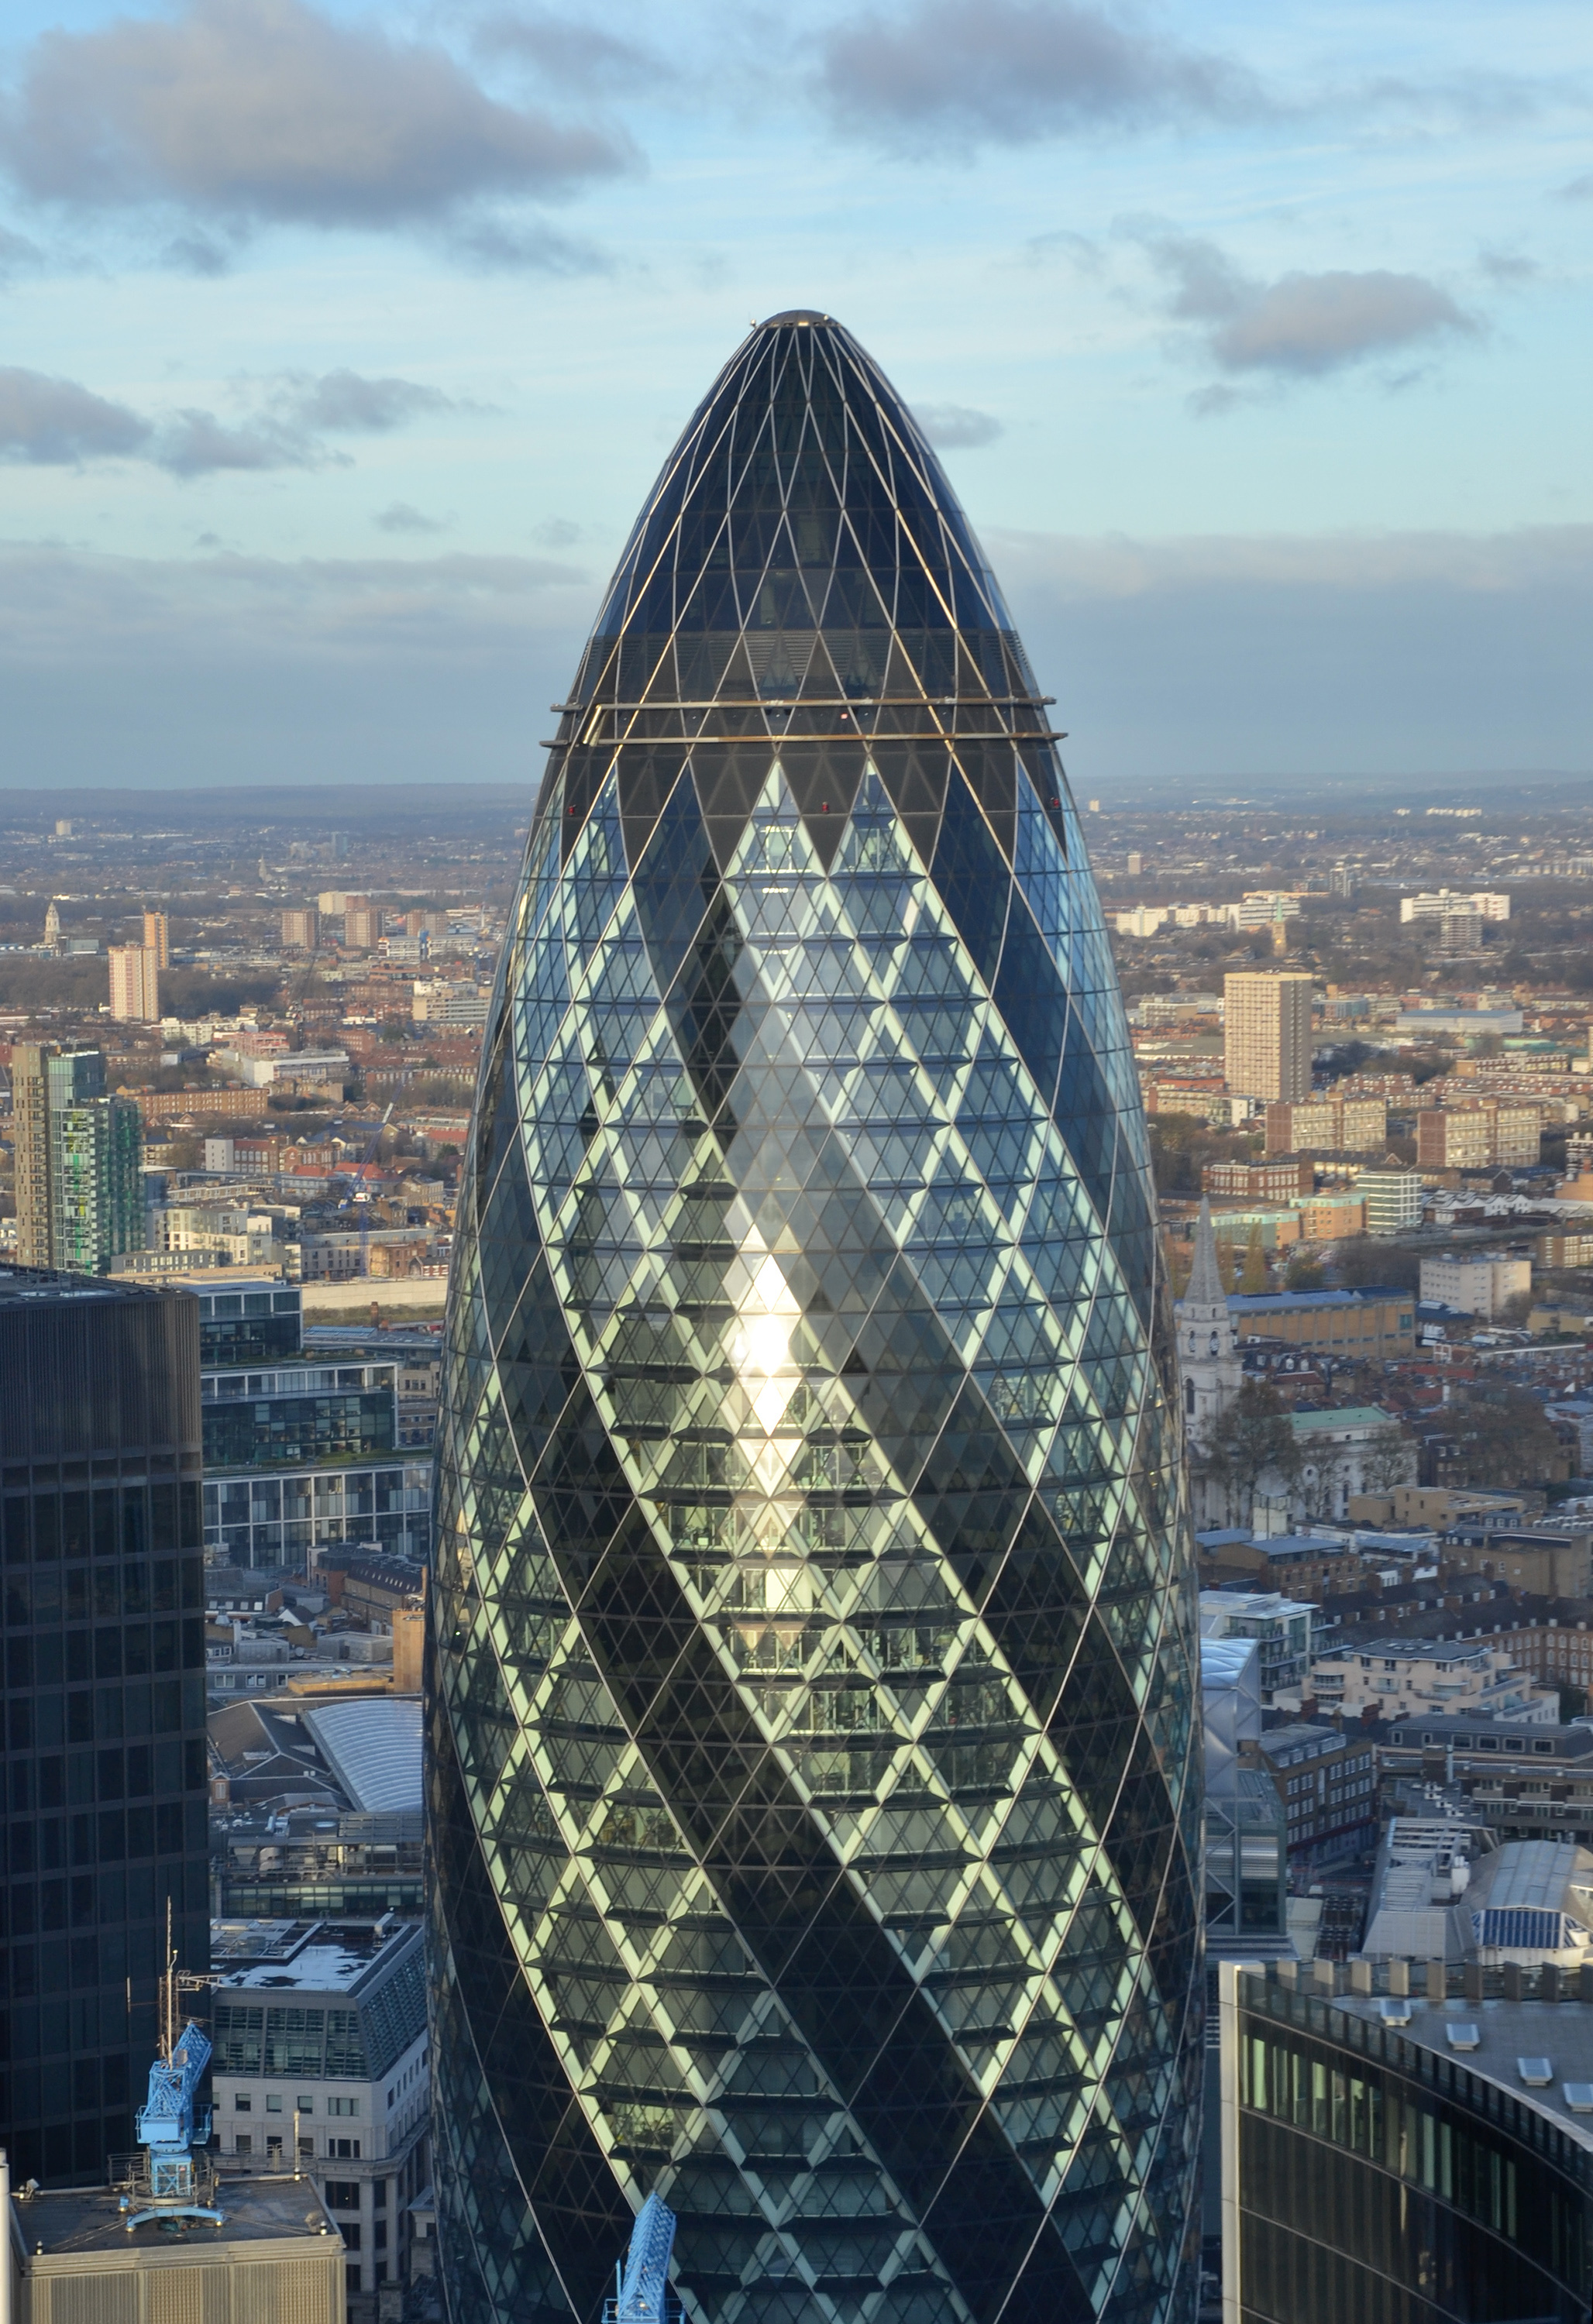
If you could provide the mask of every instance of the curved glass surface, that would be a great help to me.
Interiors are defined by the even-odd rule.
[[[1028,2324],[1193,2312],[1185,2238],[1199,2126],[1198,1782],[1192,1568],[1144,1124],[1101,913],[1042,700],[966,520],[912,419],[854,339],[824,317],[786,316],[752,333],[667,461],[613,582],[546,769],[491,1018],[458,1229],[439,1457],[430,1753],[440,2228],[453,2324],[597,2317],[636,2211],[654,2188],[680,2216],[672,2275],[695,2324]]]

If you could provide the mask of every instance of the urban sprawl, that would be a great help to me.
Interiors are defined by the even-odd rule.
[[[1478,2048],[1471,2013],[1513,2009],[1505,2082],[1520,2095],[1548,2001],[1593,2002],[1593,859],[1571,812],[1426,800],[1299,813],[1237,801],[1152,812],[1082,800],[1148,1123],[1195,1525],[1205,1715],[1207,1940],[1227,2049],[1210,2052],[1203,2252],[1209,2302],[1222,2273],[1220,2111],[1301,2130],[1300,2059],[1378,2054],[1420,2081],[1424,2041],[1446,2061]],[[444,815],[340,794],[323,830],[207,795],[203,817],[172,830],[131,802],[0,809],[0,1055],[5,1072],[0,1246],[15,1300],[48,1269],[96,1279],[111,1305],[173,1284],[198,1294],[202,1448],[180,1489],[198,1489],[203,1579],[161,1582],[162,1484],[150,1483],[151,1594],[188,1624],[188,1692],[160,1713],[160,1618],[152,1678],[102,1646],[97,1812],[137,1891],[139,1849],[189,1868],[171,1944],[208,1955],[214,2165],[270,2202],[286,2158],[307,2177],[355,2324],[435,2315],[429,2035],[421,1965],[421,1678],[444,1303],[484,1028],[525,836],[525,801],[464,792]],[[91,2178],[159,2033],[148,1964],[125,1959],[126,2018],[90,2037],[46,2000],[13,2083],[12,2181]],[[51,1914],[73,1909],[44,1821],[12,1925],[48,1991]],[[132,1514],[66,1465],[60,1520],[145,1544]],[[12,1736],[54,1733],[61,1677],[42,1654],[14,1697]],[[1540,2061],[1572,2110],[1593,2111],[1593,2035],[1576,2032],[1588,2080]],[[1256,2312],[1305,2314],[1273,2286]]]

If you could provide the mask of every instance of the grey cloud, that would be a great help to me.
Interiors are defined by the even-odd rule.
[[[438,534],[445,529],[442,521],[430,518],[410,503],[395,501],[371,520],[378,529],[391,534]]]
[[[894,146],[928,140],[941,153],[949,142],[1024,141],[1106,125],[1134,125],[1183,118],[1249,119],[1272,109],[1255,76],[1227,58],[1167,41],[1077,0],[920,0],[896,15],[866,17],[831,31],[822,48],[820,94],[839,125]]]
[[[152,432],[148,422],[128,408],[98,396],[76,383],[19,368],[0,368],[0,458],[30,465],[78,466],[86,460],[140,453],[147,445]]]
[[[476,27],[475,42],[486,54],[523,59],[550,82],[583,94],[626,94],[673,83],[679,77],[675,69],[657,52],[592,25],[542,10],[502,11],[487,16]]]
[[[1144,247],[1170,290],[1166,309],[1174,319],[1196,325],[1209,354],[1225,373],[1317,378],[1375,355],[1477,332],[1478,326],[1441,287],[1423,276],[1384,271],[1291,272],[1268,283],[1247,277],[1214,243],[1142,224],[1126,229]],[[1221,401],[1207,397],[1205,408],[1222,409]]]
[[[348,458],[322,442],[325,433],[386,432],[420,413],[468,409],[434,388],[399,378],[368,378],[344,368],[315,378],[295,374],[277,382],[250,412],[232,422],[201,408],[185,408],[165,417],[149,417],[100,397],[78,383],[23,370],[0,370],[0,457],[38,464],[73,465],[110,456],[142,456],[182,480],[222,471],[252,472],[348,465]]]
[[[40,262],[43,254],[37,245],[26,237],[0,226],[0,281],[13,273]]]
[[[445,783],[457,772],[479,780],[533,781],[524,742],[568,679],[597,605],[597,583],[560,560],[500,557],[382,555],[366,559],[282,561],[211,552],[168,561],[97,558],[47,547],[0,546],[0,663],[7,704],[4,782],[173,785],[279,781],[284,766],[307,785],[353,779]]]
[[[367,25],[333,21],[301,0],[190,0],[172,18],[121,18],[88,32],[48,32],[34,43],[0,135],[0,156],[25,193],[42,200],[83,208],[169,204],[240,226],[282,221],[329,227],[447,226],[482,198],[559,196],[631,165],[632,151],[616,133],[496,102],[443,49]]]
[[[1086,272],[1098,273],[1102,266],[1102,252],[1099,244],[1089,237],[1072,230],[1056,229],[1029,238],[1024,247],[1030,258],[1036,261],[1061,258]]]
[[[206,410],[191,409],[181,411],[157,433],[152,456],[157,463],[181,480],[226,471],[247,473],[350,465],[347,456],[329,452],[303,431],[264,417],[231,427]]]
[[[477,647],[490,632],[507,648],[542,600],[571,591],[590,595],[589,576],[561,560],[486,555],[285,560],[222,552],[190,561],[100,557],[55,549],[0,545],[0,664],[69,658],[73,627],[81,619],[97,657],[111,664],[140,651],[141,640],[160,628],[193,657],[290,650],[329,660],[409,650],[431,636],[439,653],[463,637]]]
[[[533,528],[532,537],[540,548],[560,549],[573,546],[581,537],[581,527],[569,520],[558,518],[543,521]]]
[[[997,418],[978,410],[952,404],[914,406],[914,417],[926,438],[939,449],[974,448],[990,444],[1004,433],[1003,424]]]
[[[456,401],[437,389],[396,377],[368,378],[344,367],[314,379],[292,374],[282,387],[280,401],[300,428],[340,432],[386,432],[421,413],[457,410]]]
[[[178,234],[166,244],[162,254],[164,263],[175,271],[203,278],[216,278],[229,272],[233,263],[234,250],[228,244],[196,229]]]
[[[986,527],[985,536],[998,570],[1018,588],[1039,588],[1058,601],[1076,605],[1107,599],[1243,586],[1350,595],[1439,587],[1459,595],[1527,595],[1538,590],[1593,591],[1593,528],[1592,524],[1518,528],[1493,534],[1439,531],[1254,535],[1198,535],[1140,540],[1129,536],[1080,537]]]
[[[1523,254],[1495,250],[1484,250],[1478,254],[1478,269],[1491,283],[1502,289],[1515,288],[1540,276],[1542,271],[1538,263]]]
[[[1006,531],[986,539],[1045,690],[1057,693],[1075,787],[1105,792],[1129,779],[1171,783],[1209,775],[1308,781],[1326,773],[1588,769],[1585,643],[1593,617],[1593,526],[1496,535],[1346,533],[1327,538],[1083,539]],[[6,706],[5,779],[16,783],[199,786],[224,771],[234,783],[279,781],[285,765],[301,780],[447,781],[455,772],[535,787],[523,744],[549,700],[561,699],[597,602],[597,582],[558,559],[403,555],[297,564],[213,553],[163,564],[0,546],[0,658]]]
[[[565,235],[538,223],[529,226],[479,214],[461,220],[450,228],[448,238],[450,250],[464,262],[486,272],[546,272],[567,277],[612,272],[613,263],[607,253],[582,238]]]
[[[1559,189],[1561,198],[1579,200],[1593,198],[1593,172],[1588,172],[1571,180]]]

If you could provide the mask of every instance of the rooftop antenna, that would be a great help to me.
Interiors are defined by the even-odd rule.
[[[180,1994],[208,1987],[210,1979],[181,1971],[172,1941],[171,1902],[168,1895],[165,1969],[159,1984],[157,2056],[150,2066],[147,2100],[136,2115],[136,2136],[145,2153],[144,2165],[121,2203],[129,2234],[144,2224],[189,2218],[222,2225],[225,2214],[203,2199],[212,2191],[208,2163],[197,2159],[194,2150],[207,2147],[212,2127],[208,2107],[200,2111],[198,2093],[213,2051],[207,2036],[190,2018],[179,2026]]]

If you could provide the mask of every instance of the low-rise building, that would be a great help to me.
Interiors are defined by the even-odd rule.
[[[440,1027],[485,1027],[490,993],[468,979],[417,981],[412,988],[412,1012],[414,1022]]]
[[[1387,1101],[1382,1097],[1349,1097],[1331,1095],[1295,1102],[1281,1102],[1267,1104],[1264,1118],[1266,1156],[1296,1153],[1383,1153],[1387,1139]]]
[[[1252,1749],[1253,1762],[1271,1778],[1285,1813],[1289,1858],[1300,1869],[1319,1869],[1360,1853],[1375,1839],[1377,1826],[1378,1779],[1375,1745],[1363,1733],[1307,1720],[1264,1729]]]
[[[1366,1207],[1362,1198],[1343,1194],[1327,1193],[1296,1198],[1302,1240],[1311,1242],[1328,1242],[1362,1236],[1366,1231]]]
[[[1440,919],[1466,908],[1488,922],[1505,922],[1510,918],[1511,897],[1506,893],[1496,891],[1455,891],[1444,887],[1436,891],[1425,891],[1401,899],[1400,916],[1402,925],[1428,918]]]
[[[1446,1793],[1459,1792],[1478,1821],[1505,1840],[1565,1839],[1593,1845],[1593,1724],[1523,1729],[1428,1715],[1417,1720],[1394,1721],[1377,1732],[1378,1772],[1384,1797],[1415,1779]],[[1531,1649],[1524,1643],[1521,1649],[1524,1660]]]
[[[1509,1300],[1531,1292],[1532,1272],[1531,1259],[1515,1254],[1484,1251],[1473,1253],[1447,1253],[1420,1260],[1420,1300],[1431,1303],[1493,1321]]]
[[[273,1265],[278,1259],[272,1213],[235,1204],[220,1202],[151,1204],[145,1209],[147,1245],[151,1252],[188,1254],[194,1259],[245,1268]]]
[[[357,2297],[408,2279],[408,2207],[430,2181],[430,2061],[421,1930],[418,1923],[215,1923],[211,1958],[219,1973],[212,2006],[214,2115],[221,2169],[236,2178],[301,2169],[342,2234],[348,2294]]]
[[[1298,1687],[1310,1665],[1314,1605],[1273,1593],[1223,1590],[1200,1591],[1199,1615],[1201,1640],[1255,1640],[1259,1651],[1257,1672],[1262,1702],[1270,1705],[1279,1691]]]
[[[1509,1590],[1557,1598],[1593,1597],[1593,1525],[1556,1523],[1530,1526],[1483,1526],[1462,1520],[1445,1532],[1443,1555],[1450,1569],[1505,1585]]]
[[[1540,1159],[1543,1111],[1536,1102],[1491,1099],[1461,1105],[1422,1109],[1417,1115],[1417,1165],[1422,1171],[1534,1167]]]
[[[1423,1486],[1403,1482],[1353,1497],[1348,1515],[1352,1523],[1378,1526],[1444,1529],[1465,1520],[1483,1531],[1492,1526],[1506,1526],[1527,1517],[1529,1498],[1524,1492]],[[1530,1506],[1537,1507],[1541,1497],[1533,1496]]]
[[[108,2184],[60,2190],[29,2183],[0,2206],[7,2297],[3,2312],[23,2324],[221,2324],[229,2318],[253,2324],[345,2324],[348,2284],[342,2243],[314,2185],[284,2171],[252,2179],[228,2169],[214,2175],[201,2160],[196,2194],[215,2218],[185,2218],[146,2200],[146,2190],[124,2176],[134,2158],[114,2158]]]
[[[1416,1481],[1419,1451],[1393,1415],[1374,1405],[1292,1412],[1289,1424],[1302,1462],[1292,1492],[1300,1517],[1319,1521],[1347,1519],[1350,1502],[1370,1486],[1378,1490]]]
[[[1250,1341],[1270,1341],[1380,1360],[1413,1353],[1415,1344],[1415,1295],[1394,1286],[1373,1286],[1353,1290],[1290,1291],[1230,1296],[1227,1305],[1241,1344]]]
[[[305,1282],[335,1282],[358,1280],[378,1274],[387,1276],[404,1274],[435,1264],[436,1230],[427,1225],[312,1232],[301,1236],[299,1246],[301,1279]]]
[[[1397,1165],[1363,1168],[1357,1175],[1355,1190],[1366,1206],[1366,1231],[1372,1236],[1394,1236],[1421,1225],[1422,1188],[1420,1174]]]
[[[1593,1230],[1568,1230],[1564,1231],[1544,1233],[1537,1238],[1535,1248],[1538,1263],[1545,1268],[1568,1269],[1593,1267]]]
[[[1558,1724],[1559,1692],[1538,1685],[1507,1652],[1485,1641],[1380,1637],[1315,1655],[1299,1693],[1280,1692],[1279,1707],[1299,1711],[1314,1702],[1318,1715],[1338,1712],[1346,1718],[1406,1719],[1422,1711],[1524,1726]]]
[[[1314,1167],[1307,1156],[1292,1153],[1257,1162],[1232,1159],[1205,1164],[1201,1176],[1202,1190],[1210,1195],[1227,1200],[1256,1203],[1288,1203],[1297,1194],[1310,1194],[1314,1189]]]
[[[431,1463],[429,1458],[394,1453],[368,1463],[244,1471],[205,1478],[203,1488],[205,1548],[236,1567],[302,1571],[315,1550],[370,1543],[421,1561],[431,1553]]]

